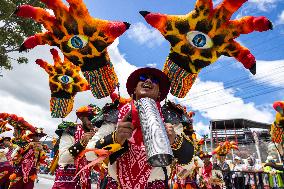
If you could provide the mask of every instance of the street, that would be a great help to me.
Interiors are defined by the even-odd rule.
[[[38,176],[39,180],[37,184],[36,182],[35,185],[34,189],[51,189],[53,185],[54,181],[54,177],[49,175],[47,175],[39,174]],[[96,185],[92,185],[92,189],[96,189]]]

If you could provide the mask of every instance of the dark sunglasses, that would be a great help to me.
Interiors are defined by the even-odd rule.
[[[153,82],[151,83],[158,84],[159,84],[159,79],[153,76],[149,76],[149,75],[142,74],[141,76],[140,74],[139,81],[143,81],[144,82],[148,79],[149,79]]]

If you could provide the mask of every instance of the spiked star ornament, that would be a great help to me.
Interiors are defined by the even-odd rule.
[[[70,113],[73,108],[74,98],[77,92],[85,91],[89,89],[89,85],[85,79],[81,77],[80,72],[80,68],[71,63],[66,57],[62,63],[58,52],[54,49],[49,50],[53,56],[54,62],[53,66],[44,61],[40,59],[37,59],[36,62],[39,65],[48,73],[49,77],[49,84],[51,92],[50,107],[51,112],[51,116],[55,118],[64,118]]]
[[[197,77],[199,72],[205,67],[213,63],[222,55],[233,57],[244,65],[245,68],[249,69],[252,74],[256,74],[256,62],[254,57],[247,48],[238,43],[235,39],[242,34],[247,34],[256,31],[264,31],[272,29],[272,23],[265,17],[258,17],[248,16],[235,20],[230,20],[232,14],[238,10],[246,0],[225,0],[215,8],[213,8],[212,0],[197,0],[194,10],[185,15],[169,15],[157,13],[152,13],[145,11],[141,11],[140,13],[150,25],[159,30],[166,40],[170,41],[171,47],[170,52],[163,69],[170,79],[171,83],[171,93],[180,98],[185,97]]]
[[[47,31],[43,33],[39,33],[26,39],[19,50],[22,51],[33,48],[38,45],[48,44],[52,46],[56,46],[60,48],[65,56],[74,64],[80,67],[91,88],[93,95],[98,98],[102,98],[110,95],[118,84],[117,77],[107,51],[107,47],[118,37],[124,33],[129,28],[130,24],[126,22],[118,22],[103,20],[91,17],[86,6],[85,5],[82,0],[67,0],[70,6],[68,7],[60,0],[40,0],[53,10],[55,16],[52,15],[44,9],[27,5],[20,6],[15,13],[17,16],[31,18],[43,25]]]

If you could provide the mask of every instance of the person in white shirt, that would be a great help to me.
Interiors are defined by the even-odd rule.
[[[243,171],[244,164],[242,164],[242,160],[239,156],[235,156],[234,159],[234,165],[233,169],[234,173],[232,176],[234,181],[234,187],[237,189],[242,189],[244,185],[244,176],[241,172]]]

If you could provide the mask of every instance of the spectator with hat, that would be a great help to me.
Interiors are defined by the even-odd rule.
[[[244,183],[244,175],[240,172],[243,171],[243,167],[244,165],[242,164],[242,160],[239,156],[235,156],[234,159],[234,165],[233,169],[234,173],[232,176],[232,177],[234,181],[234,187],[237,189],[242,189],[244,185],[245,181]]]
[[[209,152],[204,152],[204,154],[203,152],[201,156],[200,154],[200,157],[203,161],[204,165],[201,170],[202,174],[201,176],[200,174],[199,184],[200,188],[203,189],[207,188],[211,188],[210,180],[212,176],[212,172],[213,166],[212,161],[211,163],[210,158],[213,156],[208,153]]]

